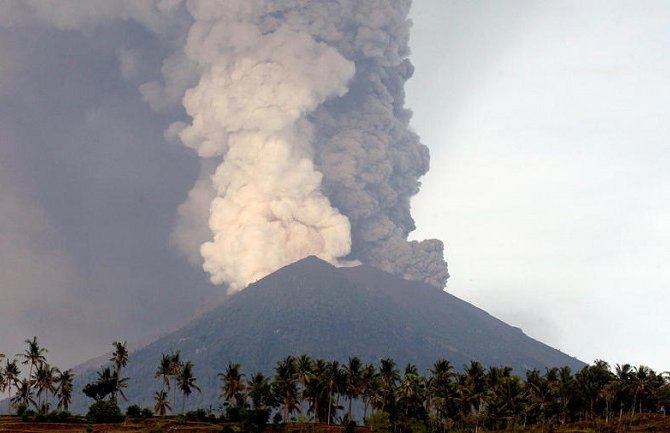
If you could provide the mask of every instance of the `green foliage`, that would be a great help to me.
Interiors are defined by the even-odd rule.
[[[107,396],[112,394],[115,390],[117,386],[117,382],[115,377],[112,376],[108,377],[102,377],[95,381],[96,382],[87,383],[83,389],[83,393],[88,397],[96,401],[102,400]]]
[[[243,418],[243,414],[242,413],[244,409],[239,406],[227,406],[224,413],[223,419],[227,422],[241,422]]]
[[[18,405],[16,409],[16,413],[19,417],[23,417],[24,415],[28,410],[28,406],[22,403]]]
[[[281,424],[283,420],[282,416],[278,411],[273,417],[273,424],[277,425]]]
[[[375,411],[365,420],[365,424],[369,427],[372,433],[389,433],[391,430],[391,425],[390,416],[387,412],[381,411]]]
[[[248,409],[245,411],[245,415],[243,423],[243,431],[253,433],[258,433],[262,432],[265,428],[269,419],[270,415],[270,409]]]
[[[427,433],[427,429],[424,423],[418,420],[414,419],[410,422],[408,429],[409,433]]]
[[[137,405],[132,405],[127,408],[126,413],[126,417],[130,418],[139,419],[143,419],[150,418],[154,415],[150,408],[141,408]]]
[[[187,412],[185,415],[186,420],[189,421],[196,421],[203,422],[208,421],[208,416],[205,410],[201,408],[195,410]]]
[[[127,408],[126,412],[126,416],[130,418],[141,418],[142,416],[142,409],[137,405],[132,405]]]
[[[229,425],[225,425],[221,430],[220,432],[223,433],[239,433],[239,429],[235,429],[233,426]]]
[[[90,406],[86,417],[89,423],[114,423],[123,421],[124,417],[119,407],[115,401],[110,401],[100,400],[102,401],[97,401]]]

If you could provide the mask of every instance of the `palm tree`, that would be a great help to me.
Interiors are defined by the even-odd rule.
[[[30,383],[28,379],[23,379],[18,383],[17,388],[17,392],[14,397],[11,398],[10,402],[14,405],[18,404],[22,404],[28,407],[32,404],[33,406],[37,407],[37,404],[33,397],[33,393],[32,388]]]
[[[155,393],[154,398],[156,402],[154,409],[154,413],[155,413],[161,416],[165,415],[167,410],[173,411],[169,403],[168,396],[167,392],[164,390]]]
[[[11,393],[12,389],[12,384],[18,388],[19,384],[19,377],[21,372],[15,360],[10,361],[6,359],[6,364],[4,370],[4,378],[8,393],[8,397],[11,403],[12,397]]]
[[[282,410],[283,421],[288,422],[290,414],[296,410],[298,406],[298,402],[296,381],[297,371],[295,363],[295,358],[292,356],[288,356],[276,364],[275,373],[272,384],[273,392],[281,406]]]
[[[442,429],[446,427],[445,422],[446,418],[450,416],[449,407],[455,395],[455,385],[453,381],[455,375],[452,363],[445,359],[440,359],[434,363],[432,369],[430,369],[431,376],[426,385],[426,389],[428,400],[426,406],[428,414],[434,408],[439,424]]]
[[[70,369],[63,371],[59,372],[55,379],[55,383],[57,384],[56,391],[58,399],[58,408],[67,411],[72,400],[73,383],[74,377],[74,373],[72,369]]]
[[[5,392],[5,391],[7,388],[7,383],[5,378],[4,371],[2,367],[0,367],[0,395]]]
[[[338,360],[333,360],[328,362],[326,372],[326,387],[328,391],[328,411],[327,424],[330,424],[332,418],[336,417],[336,413],[332,414],[333,403],[332,398],[334,394],[339,394],[341,390],[342,379],[342,374]]]
[[[247,392],[252,402],[253,409],[262,409],[271,404],[271,387],[268,379],[261,373],[257,372],[251,376],[251,378],[247,383]]]
[[[173,379],[173,398],[172,402],[176,409],[176,400],[177,380],[182,371],[182,363],[180,359],[180,352],[179,350],[169,355],[170,359],[170,375]]]
[[[408,364],[405,369],[405,373],[400,383],[399,390],[399,403],[404,407],[405,429],[406,431],[410,418],[420,418],[423,407],[423,402],[425,395],[425,380],[418,372],[417,368],[413,364]]]
[[[295,363],[296,361],[297,376],[298,382],[301,386],[300,394],[300,413],[304,412],[303,411],[303,403],[307,396],[307,388],[308,382],[310,378],[310,374],[312,370],[314,362],[308,355],[302,354],[296,358]]]
[[[163,353],[160,363],[154,375],[155,379],[156,378],[162,377],[162,390],[164,391],[170,389],[170,378],[172,374],[172,360],[171,356]]]
[[[568,421],[569,409],[573,399],[575,387],[575,382],[570,367],[565,366],[558,369],[557,381],[554,382],[555,392],[558,397],[560,408],[560,419],[561,425]]]
[[[36,336],[34,336],[32,340],[26,339],[25,342],[28,346],[24,353],[18,354],[16,356],[23,358],[22,364],[26,365],[28,364],[30,365],[29,370],[28,377],[32,377],[33,367],[38,364],[46,361],[46,358],[44,354],[48,352],[45,348],[40,348]]]
[[[55,392],[55,378],[59,371],[56,367],[51,367],[47,362],[42,362],[37,365],[32,381],[37,390],[36,396],[38,400],[42,413],[48,413],[48,395]],[[41,398],[42,394],[46,394],[43,402]]]
[[[196,391],[201,392],[200,388],[195,384],[196,378],[193,374],[193,365],[191,361],[187,361],[183,366],[177,378],[177,383],[179,388],[183,395],[182,406],[182,415],[184,412],[186,398],[191,394],[193,389],[198,390]]]
[[[115,351],[112,353],[112,357],[110,359],[114,366],[114,372],[117,379],[117,388],[121,388],[119,386],[122,368],[126,367],[128,362],[129,357],[129,353],[127,349],[127,341],[122,342],[114,341],[113,346],[115,347]]]
[[[596,360],[593,365],[588,365],[578,372],[575,377],[577,388],[586,402],[588,402],[588,409],[586,412],[587,418],[595,418],[598,407],[602,407],[602,388],[616,376],[610,371],[608,363],[602,360]]]
[[[245,401],[246,399],[244,393],[245,388],[244,379],[244,374],[240,373],[240,363],[229,363],[226,368],[225,372],[216,374],[223,381],[219,397],[222,398],[232,404],[233,402],[238,406],[244,406]]]
[[[373,364],[367,363],[362,371],[362,386],[361,393],[364,405],[363,419],[367,419],[367,411],[373,400],[377,394],[377,390],[379,381],[377,372]]]
[[[306,377],[306,388],[304,392],[307,399],[311,400],[309,410],[314,416],[313,421],[315,423],[320,421],[326,417],[327,410],[325,410],[327,403],[326,392],[327,394],[326,380],[328,367],[328,363],[323,359],[317,359],[313,361],[311,370]]]
[[[634,411],[632,378],[633,374],[633,369],[631,365],[626,363],[627,364],[616,364],[614,373],[615,375],[615,384],[616,398],[619,403],[619,420],[621,420],[625,407],[631,407],[631,412]]]
[[[358,399],[361,395],[363,384],[363,365],[361,361],[358,357],[350,357],[347,363],[343,368],[345,384],[345,393],[349,400],[348,413],[348,418],[350,422],[352,419],[352,404],[354,399]]]
[[[634,395],[634,407],[636,403],[639,409],[639,413],[643,413],[643,408],[645,401],[653,396],[655,390],[656,374],[651,368],[641,365],[638,367],[633,369],[632,379],[632,383]]]
[[[393,359],[385,358],[380,361],[379,369],[379,381],[377,390],[378,394],[375,398],[375,408],[389,413],[393,419],[396,413],[396,401],[397,383],[400,379],[400,374]]]

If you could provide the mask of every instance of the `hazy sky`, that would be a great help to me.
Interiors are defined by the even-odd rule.
[[[419,238],[433,236],[444,239],[451,277],[446,289],[524,330],[528,334],[587,362],[600,358],[613,363],[644,363],[662,371],[670,369],[670,333],[667,326],[670,307],[670,100],[670,6],[669,2],[571,1],[452,2],[423,0],[414,2],[412,44],[415,74],[408,86],[408,104],[415,112],[413,124],[431,150],[431,169],[413,203]]]
[[[446,290],[523,329],[528,334],[587,362],[599,357],[611,362],[645,363],[661,371],[670,369],[670,338],[667,331],[670,239],[670,158],[666,150],[670,138],[669,31],[670,6],[667,2],[413,1],[412,59],[417,71],[407,87],[409,106],[416,112],[412,125],[432,151],[431,169],[413,203],[417,238],[442,238],[451,276]],[[209,284],[206,273],[194,268],[169,245],[177,208],[198,177],[199,161],[185,146],[165,141],[163,132],[176,119],[185,117],[180,108],[155,113],[143,99],[137,87],[158,77],[162,62],[180,41],[162,39],[133,21],[97,22],[97,14],[114,14],[114,5],[103,11],[81,8],[73,15],[56,16],[50,25],[24,17],[8,2],[0,3],[0,302],[0,350],[12,354],[22,350],[24,339],[38,334],[54,363],[62,366],[89,358],[109,348],[113,340],[135,340],[169,330],[221,298],[222,290]],[[162,23],[146,21],[154,29]]]

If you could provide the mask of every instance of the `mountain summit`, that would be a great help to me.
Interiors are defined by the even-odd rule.
[[[400,367],[409,362],[424,371],[440,358],[448,358],[457,369],[474,359],[486,366],[510,365],[519,376],[527,369],[569,365],[573,369],[581,368],[583,363],[525,335],[520,329],[506,324],[473,305],[428,284],[404,280],[368,266],[337,268],[315,257],[309,257],[276,271],[226,299],[221,305],[179,329],[132,353],[125,375],[129,376],[127,394],[131,403],[151,406],[154,392],[160,389],[161,383],[154,375],[162,354],[180,350],[182,360],[192,360],[202,395],[193,394],[190,402],[193,406],[215,404],[220,384],[217,375],[231,362],[240,363],[243,372],[249,375],[256,371],[271,373],[276,362],[288,355],[306,354],[315,357],[345,361],[352,355],[377,365],[381,358],[392,357]],[[89,372],[81,374],[81,386],[95,375]]]

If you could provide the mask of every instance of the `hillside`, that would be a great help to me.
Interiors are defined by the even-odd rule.
[[[175,332],[165,336],[131,354],[126,374],[130,378],[127,394],[131,402],[148,406],[152,404],[154,392],[160,389],[160,381],[153,377],[162,353],[180,350],[183,360],[192,360],[202,394],[194,394],[187,407],[216,405],[219,383],[216,375],[224,369],[228,362],[239,362],[247,375],[257,371],[270,373],[276,362],[287,355],[305,353],[313,357],[344,360],[353,355],[376,364],[381,358],[391,357],[401,366],[408,362],[414,363],[422,371],[430,367],[435,360],[447,357],[458,369],[471,360],[478,360],[485,365],[511,365],[520,376],[526,369],[568,365],[574,369],[580,368],[583,363],[527,336],[520,329],[508,325],[485,312],[437,288],[421,283],[404,280],[370,267],[336,268],[314,257],[309,257],[279,270],[227,299],[224,303]],[[79,390],[95,375],[90,369],[80,374],[74,389]],[[83,410],[90,403],[82,396],[76,396],[74,410]]]

